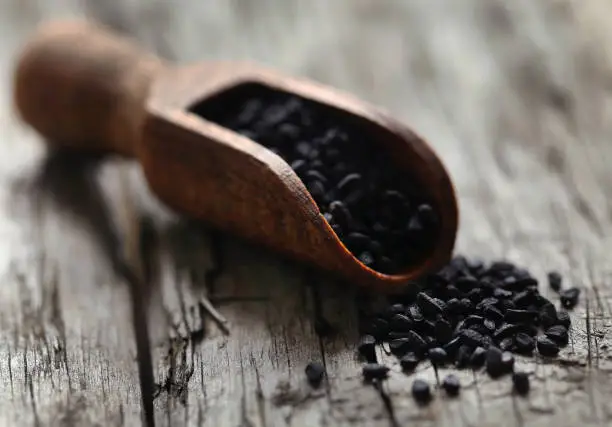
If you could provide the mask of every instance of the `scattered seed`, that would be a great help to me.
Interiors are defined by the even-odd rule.
[[[568,332],[566,327],[562,325],[554,325],[549,328],[545,331],[545,335],[550,339],[560,346],[567,346],[569,339]]]
[[[400,359],[400,364],[402,368],[402,370],[406,372],[410,372],[414,370],[418,364],[419,363],[419,359],[416,355],[415,353],[411,352],[404,354]]]
[[[458,396],[461,386],[459,379],[455,375],[449,374],[443,379],[442,386],[446,392],[450,396]]]
[[[362,366],[362,372],[363,376],[366,381],[378,380],[382,380],[387,378],[390,370],[387,366],[376,363],[368,363]]]
[[[528,394],[530,389],[530,383],[528,374],[524,372],[515,372],[512,376],[513,387],[515,392],[520,395],[524,396]]]
[[[556,292],[560,292],[562,285],[562,278],[561,274],[555,271],[553,271],[548,273],[548,279],[549,285],[552,290]]]
[[[448,356],[445,350],[439,347],[429,349],[428,356],[430,360],[434,366],[440,366],[444,364],[447,360]]]
[[[555,357],[559,353],[560,349],[558,345],[553,341],[549,338],[545,336],[539,336],[536,341],[536,346],[538,351],[542,356],[549,357]]]
[[[423,380],[419,379],[415,379],[412,385],[412,394],[414,398],[417,402],[421,404],[425,404],[430,402],[432,398],[431,390],[429,384]]]
[[[569,310],[573,309],[577,305],[580,294],[580,289],[575,287],[566,289],[560,292],[560,300],[563,307]]]
[[[305,367],[305,372],[307,379],[311,386],[315,387],[319,387],[322,381],[325,374],[325,369],[323,365],[319,362],[311,362]]]

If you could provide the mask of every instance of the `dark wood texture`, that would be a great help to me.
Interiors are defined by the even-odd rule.
[[[180,67],[163,65],[162,61],[141,52],[132,41],[118,36],[99,25],[68,21],[43,24],[24,48],[15,73],[15,103],[23,119],[55,145],[132,155],[141,163],[150,186],[158,197],[177,211],[215,226],[224,231],[264,245],[277,252],[330,272],[352,284],[374,287],[377,291],[394,292],[407,282],[446,263],[450,258],[456,238],[458,215],[454,188],[445,168],[437,156],[422,139],[389,115],[354,98],[304,79],[299,80],[255,65],[235,62],[203,62],[199,65]],[[406,171],[406,179],[416,179],[439,213],[441,230],[433,250],[413,265],[402,266],[403,273],[393,275],[381,274],[362,264],[342,243],[325,220],[300,179],[280,157],[248,139],[200,118],[189,112],[191,106],[213,94],[244,82],[255,82],[333,107],[361,121],[381,148],[390,152],[398,167]]]
[[[607,0],[463,0],[391,1],[369,0],[212,0],[208,1],[114,0],[4,0],[0,8],[0,272],[0,426],[140,426],[141,398],[126,267],[145,279],[153,353],[154,379],[160,386],[152,391],[157,426],[290,426],[543,427],[606,426],[612,422],[610,363],[612,234],[611,196],[612,122],[612,34],[609,23],[612,7]],[[11,104],[14,61],[37,22],[69,15],[89,15],[133,35],[148,49],[171,61],[189,62],[201,59],[246,59],[266,63],[291,75],[305,75],[384,107],[426,136],[447,166],[456,185],[462,213],[458,250],[489,259],[504,255],[526,266],[543,279],[548,268],[561,270],[567,283],[582,287],[584,298],[572,317],[571,343],[556,363],[520,358],[517,365],[533,374],[532,392],[527,400],[511,395],[509,378],[491,382],[484,374],[461,373],[464,390],[456,401],[438,397],[428,409],[415,406],[408,392],[413,378],[436,378],[428,364],[412,376],[403,375],[394,363],[390,380],[381,391],[362,385],[354,352],[358,293],[255,247],[175,217],[156,203],[137,164],[116,159],[100,164],[73,160],[69,154],[47,155],[42,140],[18,121]],[[331,378],[327,386],[312,392],[302,374],[309,360],[324,360]],[[337,335],[320,339],[313,331],[314,318],[321,314],[337,328]]]

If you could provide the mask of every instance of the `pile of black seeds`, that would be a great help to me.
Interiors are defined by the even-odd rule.
[[[438,236],[438,216],[431,204],[423,197],[421,187],[414,181],[407,178],[405,171],[400,173],[384,150],[377,145],[371,131],[347,114],[315,102],[255,84],[243,84],[210,98],[190,109],[197,115],[235,131],[265,146],[283,158],[303,181],[325,218],[346,247],[366,266],[383,273],[395,273],[426,257],[434,247]]]
[[[571,309],[577,304],[581,290],[577,288],[562,289],[562,277],[556,271],[548,275],[549,286],[559,294],[559,307],[538,292],[538,281],[526,270],[506,261],[499,261],[489,264],[457,256],[444,268],[412,286],[418,290],[392,298],[384,309],[372,315],[362,314],[360,324],[362,335],[358,348],[361,357],[367,362],[368,372],[383,372],[385,367],[377,363],[376,346],[381,344],[384,349],[397,357],[403,370],[411,373],[423,360],[429,360],[435,368],[443,366],[478,369],[483,367],[492,379],[512,373],[516,392],[524,395],[529,389],[528,379],[523,373],[514,373],[514,353],[529,356],[536,353],[544,357],[556,357],[562,347],[568,344],[568,330],[571,324],[567,309]],[[444,388],[453,392],[457,386],[455,377],[445,381]],[[422,384],[418,383],[413,393],[427,395]]]

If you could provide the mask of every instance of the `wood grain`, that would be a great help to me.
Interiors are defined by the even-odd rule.
[[[603,426],[611,423],[610,347],[612,183],[610,169],[612,35],[606,22],[612,8],[605,0],[533,2],[528,0],[402,1],[240,1],[68,1],[7,0],[0,7],[0,113],[3,154],[0,158],[0,416],[0,425],[140,425],[141,400],[127,281],[121,266],[127,263],[146,279],[156,387],[154,405],[157,425],[346,426]],[[91,14],[131,34],[164,57],[184,61],[207,58],[252,59],[350,91],[397,114],[431,142],[447,164],[457,186],[462,210],[458,250],[487,258],[506,256],[528,267],[543,279],[547,269],[559,269],[570,283],[583,288],[584,300],[573,315],[571,343],[555,364],[522,359],[517,362],[536,376],[529,400],[512,397],[509,380],[492,381],[483,375],[462,374],[464,393],[455,401],[440,397],[427,409],[416,408],[408,394],[413,377],[435,378],[427,365],[413,376],[400,375],[397,365],[382,391],[362,385],[353,352],[360,296],[354,288],[347,288],[251,246],[173,217],[148,193],[140,170],[128,162],[78,162],[65,152],[46,157],[39,139],[17,123],[10,107],[11,64],[26,35],[40,19],[74,14]],[[312,392],[305,383],[303,366],[314,358],[325,362],[331,379],[326,387]],[[328,339],[316,336],[313,319],[322,314],[339,332]]]

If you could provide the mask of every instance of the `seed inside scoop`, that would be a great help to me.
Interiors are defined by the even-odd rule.
[[[192,108],[192,112],[208,120],[228,128],[261,144],[276,153],[288,163],[303,182],[325,218],[341,241],[364,265],[383,273],[394,274],[426,257],[433,248],[439,233],[439,217],[434,207],[421,192],[419,183],[395,166],[395,162],[376,141],[372,133],[347,113],[300,97],[255,84],[248,83],[232,88],[202,102]]]

